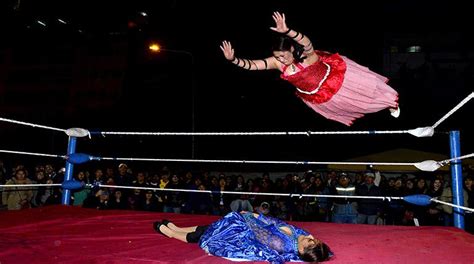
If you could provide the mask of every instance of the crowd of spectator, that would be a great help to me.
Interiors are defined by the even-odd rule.
[[[91,185],[72,192],[70,205],[103,210],[115,209],[198,214],[224,215],[231,211],[253,211],[273,216],[288,221],[319,221],[341,223],[392,225],[438,225],[451,226],[453,221],[453,208],[449,206],[433,203],[428,206],[419,206],[407,203],[401,200],[363,199],[350,198],[353,196],[376,196],[401,197],[414,194],[424,194],[452,203],[452,190],[446,175],[436,173],[418,176],[403,174],[397,177],[387,177],[374,170],[358,173],[351,173],[336,171],[326,171],[290,173],[283,177],[271,177],[270,173],[263,172],[260,177],[246,178],[241,175],[226,175],[225,173],[195,172],[190,171],[176,172],[165,166],[153,173],[133,169],[121,162],[118,167],[96,168],[90,171],[77,168],[74,173],[75,180]],[[62,189],[55,186],[21,187],[22,184],[41,183],[63,183],[65,168],[56,169],[50,164],[35,166],[31,173],[23,164],[7,170],[0,161],[0,184],[16,185],[12,188],[0,188],[2,209],[7,210],[19,210],[61,203]],[[472,172],[467,169],[464,173],[464,205],[474,208],[474,186]],[[466,230],[473,232],[473,214],[465,213]],[[304,197],[300,194],[323,194],[338,195],[342,198]],[[137,189],[107,188],[99,187],[99,184],[137,187]],[[205,190],[210,192],[196,192],[174,191],[174,189]],[[248,192],[252,194],[226,194],[221,191]],[[291,195],[258,195],[258,193],[282,193]],[[152,186],[153,190],[139,189]]]

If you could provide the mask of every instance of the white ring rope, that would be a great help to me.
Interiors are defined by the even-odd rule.
[[[159,191],[163,191],[172,192],[172,191],[183,192],[206,193],[213,194],[219,193],[220,194],[229,194],[252,195],[275,196],[283,196],[298,197],[303,198],[301,197],[305,197],[336,198],[352,198],[367,199],[371,199],[392,200],[390,199],[399,200],[403,200],[403,197],[395,197],[373,196],[358,196],[336,195],[330,195],[308,194],[282,193],[272,193],[264,192],[266,193],[258,192],[249,192],[227,191],[218,191],[204,190],[182,189],[165,189],[157,187],[146,187],[124,186],[114,185],[98,184],[99,187],[107,188],[128,189],[134,189]]]
[[[359,196],[337,195],[330,195],[308,194],[282,193],[272,193],[264,192],[266,193],[256,192],[249,192],[227,191],[217,191],[219,192],[208,190],[180,189],[172,189],[156,187],[148,187],[128,186],[114,185],[100,184],[96,185],[92,184],[86,184],[85,186],[89,187],[93,187],[108,188],[142,190],[163,191],[172,192],[170,191],[181,192],[208,193],[211,194],[219,193],[226,194],[252,195],[275,196],[280,196],[301,197],[340,198],[348,198],[369,199],[394,200],[403,200],[403,197],[367,196]],[[8,188],[27,187],[38,187],[61,186],[61,184],[18,184],[14,185],[0,185],[0,187]]]
[[[385,130],[377,131],[379,130],[357,131],[316,131],[294,132],[131,132],[109,131],[111,132],[104,131],[92,132],[92,134],[111,135],[154,136],[274,136],[279,135],[283,136],[292,135],[304,135],[308,136],[313,135],[334,135],[363,134],[411,134],[418,137],[423,137],[432,136],[434,132],[434,128],[438,126],[470,100],[474,97],[474,92],[469,95],[456,106],[446,114],[431,127],[420,127],[415,129],[403,130]],[[63,132],[69,135],[71,129],[68,130],[59,128],[26,122],[10,119],[0,117],[0,121],[34,127]],[[91,138],[91,132],[82,128],[80,133],[73,133],[72,136],[82,136],[87,135]]]
[[[15,120],[11,119],[3,118],[0,117],[0,121],[17,124],[34,127],[41,128],[49,130],[57,131],[66,133],[66,129],[64,129],[53,127],[36,124],[32,123]]]
[[[7,184],[9,185],[5,184],[4,185],[0,185],[0,187],[7,188],[13,188],[30,187],[47,187],[58,186],[62,186],[62,184]]]
[[[66,156],[62,155],[47,154],[43,153],[28,152],[20,151],[4,150],[0,150],[0,153],[18,154],[21,155],[38,156],[48,157],[59,158],[66,158]]]
[[[348,131],[316,131],[294,132],[136,132],[114,131],[104,131],[92,132],[92,134],[101,134],[102,136],[109,135],[118,135],[141,136],[276,136],[299,135],[311,136],[312,135],[343,135],[356,134],[360,135],[365,134],[410,134],[419,137],[423,137],[432,136],[436,127],[438,126],[470,100],[474,97],[474,92],[469,95],[445,115],[431,127],[420,127],[415,129],[403,130],[388,130]]]
[[[175,162],[214,163],[230,163],[253,164],[266,164],[305,165],[370,165],[389,166],[393,165],[406,166],[414,166],[418,163],[400,163],[392,162],[394,163],[386,162],[336,162],[314,161],[282,161],[260,160],[223,160],[201,159],[171,159],[149,158],[135,158],[113,157],[97,157],[98,160],[106,160],[129,161],[145,161],[168,162]]]
[[[229,191],[218,191],[204,190],[182,189],[170,189],[155,187],[124,186],[116,185],[99,184],[97,185],[89,184],[84,185],[88,187],[113,188],[117,189],[150,190],[154,191],[177,192],[189,192],[198,193],[221,194],[255,195],[272,196],[282,196],[297,197],[301,198],[305,197],[320,198],[337,198],[360,199],[375,199],[386,200],[390,202],[392,200],[404,200],[404,197],[378,196],[361,196],[353,195],[355,196],[345,195],[332,195],[314,194],[310,194],[278,193],[247,192]],[[0,185],[0,187],[7,188],[37,187],[41,187],[62,186],[62,184],[17,184],[13,185]],[[462,209],[468,211],[474,212],[473,208],[466,207],[438,200],[436,198],[432,198],[430,201]]]
[[[450,116],[465,104],[474,97],[474,92],[473,92],[463,100],[456,106],[446,114],[432,126],[433,130],[435,128],[443,122]]]
[[[458,205],[457,205],[443,201],[437,200],[436,198],[432,198],[431,201],[442,204],[447,205],[449,206],[458,208],[472,212],[474,212],[474,209],[472,208],[462,206]]]
[[[260,160],[223,160],[201,159],[171,159],[149,158],[134,158],[112,157],[100,157],[99,160],[107,160],[130,161],[146,161],[169,162],[175,162],[214,163],[229,163],[252,164],[269,164],[302,165],[367,165],[390,166],[396,165],[403,166],[414,166],[419,163],[405,163],[401,162],[399,163],[395,162],[391,163],[387,162],[337,162],[315,161],[282,161]]]
[[[461,160],[467,158],[474,157],[474,153],[470,153],[472,154],[469,154],[457,157],[450,159],[445,159],[447,160],[440,161],[440,163],[445,164],[449,163],[456,160]]]
[[[300,135],[306,136],[317,135],[338,135],[361,134],[400,134],[409,133],[410,130],[386,130],[384,131],[308,131],[302,132],[298,131],[290,132],[292,131],[286,132],[130,132],[110,131],[99,132],[102,136],[109,135],[121,135],[144,136],[277,136]]]
[[[89,160],[101,160],[124,161],[142,161],[165,162],[213,163],[224,163],[257,164],[263,164],[308,165],[363,165],[386,166],[413,166],[423,171],[434,171],[454,160],[460,160],[474,156],[474,152],[470,154],[443,161],[426,160],[421,162],[337,162],[315,161],[276,161],[254,160],[223,160],[201,159],[170,159],[148,158],[134,158],[112,157],[97,157],[89,156]],[[6,153],[24,155],[50,157],[67,159],[68,157],[64,155],[59,155],[40,153],[6,150],[0,150],[0,153]]]

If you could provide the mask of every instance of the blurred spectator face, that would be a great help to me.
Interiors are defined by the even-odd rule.
[[[15,178],[19,181],[22,181],[26,179],[26,175],[24,170],[20,169],[18,170],[17,170],[15,174]]]
[[[270,178],[268,173],[264,173],[266,174],[263,174],[262,178],[263,176],[263,179],[267,180],[271,179]]]
[[[40,181],[44,179],[44,171],[37,171],[36,174],[36,178],[39,182]]]
[[[172,177],[172,181],[173,183],[177,183],[179,180],[178,176],[177,175],[173,175]]]
[[[120,190],[116,190],[118,191],[115,191],[114,195],[116,199],[120,199],[122,196],[122,192]]]
[[[253,180],[251,179],[250,178],[247,182],[248,187],[249,186],[253,186]]]
[[[96,179],[100,179],[103,175],[103,171],[101,169],[97,169],[95,172],[95,175]]]
[[[403,184],[403,183],[401,179],[397,179],[394,184],[395,188],[401,188]]]
[[[169,181],[169,175],[168,174],[164,174],[162,175],[161,176],[161,180],[165,182]]]
[[[215,186],[216,185],[218,184],[218,181],[216,177],[212,177],[211,180],[211,184]]]
[[[425,187],[426,185],[426,183],[424,179],[419,179],[417,182],[417,187],[420,188],[420,189]]]
[[[106,183],[109,185],[114,185],[115,182],[114,181],[113,177],[110,177],[108,178]]]
[[[139,189],[134,189],[134,195],[140,195],[141,190]]]
[[[77,178],[79,181],[83,181],[85,177],[84,171],[83,173],[82,171],[77,174]]]
[[[442,182],[438,179],[436,179],[433,184],[434,189],[437,190],[441,188],[442,184]]]
[[[414,185],[413,181],[409,180],[407,180],[406,185],[407,188],[409,189],[413,189]]]
[[[226,182],[224,178],[220,178],[222,179],[219,179],[219,186],[223,187],[224,186],[226,185]]]
[[[105,201],[109,199],[109,195],[107,191],[102,191],[99,197],[99,198],[101,201]]]
[[[241,176],[238,176],[237,179],[237,183],[239,184],[243,184],[244,180],[245,179]]]
[[[344,187],[347,187],[348,186],[350,181],[348,177],[349,176],[343,175],[342,174],[339,178],[339,184]]]
[[[106,171],[106,175],[109,177],[113,177],[114,173],[114,169],[112,168],[107,168]]]
[[[146,199],[148,199],[148,200],[152,198],[153,196],[153,192],[151,191],[147,191],[146,195]]]
[[[467,178],[466,178],[464,182],[466,187],[468,188],[472,188],[473,186],[473,179],[469,177]]]
[[[198,190],[206,190],[205,186],[202,184],[201,183],[198,187]]]
[[[145,177],[144,173],[141,173],[141,172],[137,174],[137,178],[138,182],[144,182],[145,178]]]
[[[119,174],[122,175],[126,175],[128,167],[127,169],[127,166],[125,164],[121,164],[121,166],[119,166]]]
[[[337,175],[335,171],[331,171],[328,176],[330,179],[336,179],[337,177]]]
[[[48,164],[46,165],[45,166],[45,171],[47,175],[48,173],[48,175],[53,173],[54,169],[52,166],[53,165]]]
[[[316,177],[318,178],[315,178],[315,185],[317,186],[321,186],[322,182],[322,179],[320,177]]]
[[[185,178],[189,180],[193,178],[191,177],[193,177],[191,172],[187,172],[185,176]]]
[[[152,177],[151,182],[156,183],[158,183],[160,179],[160,176],[158,174],[154,174]]]
[[[388,183],[389,187],[394,187],[395,185],[395,179],[389,179]]]
[[[365,182],[366,180],[366,183],[370,185],[374,183],[374,178],[372,177],[368,177],[370,176],[366,177]]]
[[[200,178],[196,178],[195,181],[194,180],[196,186],[200,186],[202,183],[201,179]]]

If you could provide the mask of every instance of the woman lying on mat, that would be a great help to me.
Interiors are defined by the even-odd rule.
[[[283,263],[289,261],[297,261],[318,262],[327,260],[333,255],[327,245],[321,241],[315,238],[303,229],[296,227],[278,219],[262,215],[255,214],[250,212],[243,211],[241,212],[232,212],[208,226],[178,227],[168,220],[153,223],[154,230],[170,238],[174,238],[187,243],[199,243],[200,247],[212,255],[233,259],[260,261],[268,261],[274,263]]]

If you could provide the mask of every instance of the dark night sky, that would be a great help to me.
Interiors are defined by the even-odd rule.
[[[271,56],[271,13],[276,10],[286,13],[288,26],[308,35],[316,48],[345,55],[383,74],[384,37],[391,34],[423,36],[423,44],[439,51],[458,52],[467,57],[474,49],[467,30],[468,9],[463,1],[385,1],[376,4],[357,1],[180,1],[176,0],[156,1],[25,1],[13,12],[14,0],[2,5],[1,28],[4,40],[0,47],[14,46],[25,40],[46,45],[101,45],[120,39],[128,42],[128,65],[123,95],[113,107],[92,112],[77,110],[72,117],[58,115],[47,121],[40,118],[37,112],[23,115],[28,121],[63,127],[105,128],[110,130],[181,131],[192,131],[192,83],[195,90],[195,131],[304,131],[384,129],[405,129],[431,125],[473,90],[466,81],[457,85],[456,89],[448,87],[450,83],[463,81],[446,78],[438,79],[448,85],[431,89],[420,89],[401,81],[391,84],[400,93],[401,117],[395,120],[385,111],[369,115],[359,120],[350,128],[333,121],[326,120],[307,107],[295,96],[291,86],[280,79],[277,72],[251,72],[236,68],[225,61],[219,48],[220,41],[226,39],[232,41],[238,57],[259,58]],[[415,139],[409,136],[336,137],[272,138],[197,138],[196,153],[199,158],[336,160],[400,147],[448,153],[447,136],[440,135],[430,139]],[[81,144],[83,150],[106,155],[134,153],[138,156],[171,157],[189,158],[190,154],[190,139],[109,138]],[[464,152],[473,152],[473,139],[463,139],[473,135],[467,121],[472,113],[474,102],[471,102],[440,127],[442,131],[457,129],[462,131]],[[142,48],[153,39],[161,42],[165,48],[192,53],[193,65],[188,54],[180,53],[161,54],[160,58],[149,58]],[[70,22],[67,29],[25,30],[26,26],[38,27],[33,21],[39,17],[51,21],[60,16]],[[440,35],[459,32],[463,42],[445,45],[425,37],[434,32]],[[63,139],[48,139],[43,143],[36,143],[37,147],[53,153],[63,153]],[[136,21],[141,31],[127,29],[128,21]],[[23,150],[30,150],[16,139],[2,144],[19,144]],[[140,21],[137,14],[142,11],[147,12],[149,18]],[[117,32],[119,36],[111,37],[110,32]],[[17,117],[4,112],[4,117]],[[41,132],[41,136],[51,137]]]

